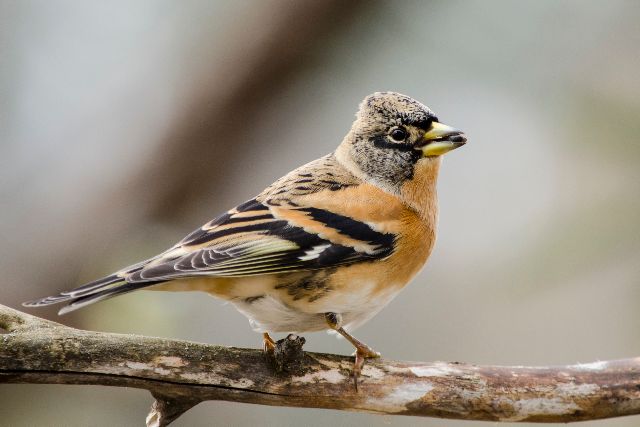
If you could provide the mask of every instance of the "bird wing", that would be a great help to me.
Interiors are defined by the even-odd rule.
[[[40,306],[72,301],[58,313],[63,314],[102,300],[174,279],[203,276],[218,277],[237,277],[321,269],[386,258],[393,253],[398,230],[388,226],[388,219],[398,220],[397,212],[380,215],[390,204],[378,197],[367,197],[356,202],[355,193],[345,193],[361,185],[360,181],[337,162],[335,155],[331,154],[298,168],[275,182],[256,197],[221,215],[194,231],[164,253],[121,270],[111,275],[57,295],[26,302],[25,306]],[[352,208],[364,205],[368,214],[357,213],[359,220],[348,215]],[[377,226],[392,233],[375,230]],[[363,217],[371,217],[366,223]],[[379,225],[375,218],[383,220]]]
[[[144,267],[135,269],[125,276],[128,283],[155,282],[187,277],[202,276],[237,277],[284,272],[319,269],[383,258],[390,255],[394,248],[395,234],[376,231],[368,224],[327,210],[296,205],[285,206],[268,204],[252,199],[216,218],[190,234],[169,250],[148,262]]]

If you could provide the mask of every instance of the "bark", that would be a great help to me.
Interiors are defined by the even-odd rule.
[[[197,403],[208,400],[223,400],[277,406],[307,407],[391,414],[472,420],[550,422],[571,422],[640,414],[640,358],[551,367],[524,367],[478,366],[454,362],[405,362],[380,359],[366,362],[356,391],[350,376],[352,357],[305,352],[298,360],[289,360],[292,354],[284,355],[285,365],[268,360],[260,350],[242,349],[151,337],[82,331],[31,316],[0,305],[0,325],[7,333],[0,335],[0,383],[86,384],[133,387],[149,390],[155,399],[147,421],[148,426],[165,426]],[[283,349],[290,348],[298,352],[303,339],[290,336],[278,343]]]

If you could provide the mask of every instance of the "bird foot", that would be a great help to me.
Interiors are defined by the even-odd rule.
[[[353,379],[356,392],[358,392],[358,380],[366,359],[373,358],[380,358],[382,355],[365,344],[363,344],[356,348],[354,365],[353,370]]]
[[[263,351],[267,357],[273,357],[275,350],[276,346],[276,342],[271,338],[269,334],[265,332],[264,334],[263,332]]]

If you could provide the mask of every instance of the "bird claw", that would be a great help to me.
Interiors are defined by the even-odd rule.
[[[265,355],[269,357],[273,357],[274,355],[275,350],[276,346],[276,342],[272,339],[268,333],[263,333],[263,351]]]
[[[353,376],[355,389],[358,393],[358,378],[362,370],[364,363],[367,358],[377,358],[381,357],[381,354],[351,335],[341,326],[343,320],[341,314],[333,312],[325,312],[325,319],[328,326],[344,337],[347,340],[356,348],[355,355],[355,359],[353,369]]]
[[[365,362],[369,358],[380,358],[381,354],[378,352],[365,345],[361,345],[363,346],[357,348],[355,354],[355,359],[353,369],[353,376],[354,384],[356,392],[358,392],[358,378],[361,372]]]

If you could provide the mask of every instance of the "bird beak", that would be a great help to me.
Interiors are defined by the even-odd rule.
[[[465,144],[467,139],[463,132],[451,127],[438,122],[433,122],[428,131],[424,134],[422,139],[416,144],[416,148],[422,151],[423,157],[429,157],[440,156]]]

